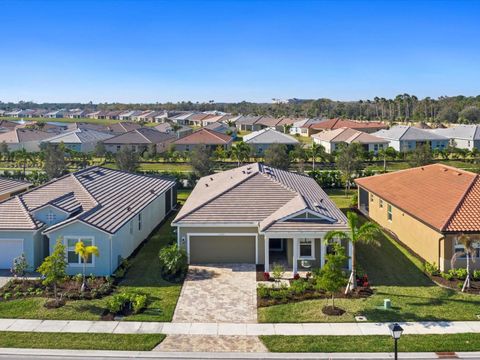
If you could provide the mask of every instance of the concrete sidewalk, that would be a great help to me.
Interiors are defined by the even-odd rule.
[[[269,324],[265,323],[253,324],[227,323],[174,323],[152,322],[106,321],[84,321],[50,320],[4,319],[0,319],[0,331],[52,332],[89,333],[106,333],[129,334],[160,333],[168,335],[236,335],[240,336],[281,335],[389,335],[388,323],[289,323]],[[405,322],[400,324],[404,329],[404,334],[437,334],[470,333],[480,332],[480,321],[460,322]]]

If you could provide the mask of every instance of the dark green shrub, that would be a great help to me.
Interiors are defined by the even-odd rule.
[[[180,247],[176,243],[171,245],[167,246],[160,250],[159,255],[161,273],[164,278],[168,280],[179,280],[185,276],[188,268],[188,260],[186,252],[184,248]]]

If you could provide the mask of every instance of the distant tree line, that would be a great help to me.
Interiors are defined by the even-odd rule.
[[[53,110],[65,108],[71,109],[75,108],[97,110],[118,110],[137,109],[199,111],[208,111],[215,110],[238,114],[267,115],[278,117],[284,116],[297,117],[321,117],[334,118],[338,117],[362,120],[411,121],[463,123],[480,123],[480,96],[443,96],[436,99],[428,97],[420,99],[416,96],[404,93],[391,98],[376,97],[372,99],[353,101],[337,101],[325,98],[314,100],[299,100],[286,103],[256,103],[243,101],[236,103],[217,103],[213,101],[206,102],[150,103],[125,104],[121,103],[101,103],[97,104],[89,103],[44,103],[40,104],[22,101],[18,103],[5,103],[0,101],[0,109],[11,110],[17,108],[28,109],[44,109]]]

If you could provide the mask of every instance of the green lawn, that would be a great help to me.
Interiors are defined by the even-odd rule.
[[[160,276],[158,254],[159,250],[173,239],[170,223],[175,215],[174,213],[155,234],[144,244],[136,255],[131,261],[132,265],[125,278],[118,287],[118,291],[129,290],[148,294],[149,302],[145,311],[139,314],[128,316],[123,320],[140,321],[170,321],[172,317],[181,289],[181,284],[173,284],[163,280]],[[65,306],[57,309],[46,309],[43,305],[46,299],[37,297],[7,301],[0,301],[0,318],[60,319],[83,320],[99,320],[102,313],[105,308],[105,303],[108,297],[92,300],[68,301]]]
[[[385,352],[393,352],[393,339],[389,336],[259,336],[269,351],[274,352]],[[480,334],[476,333],[468,333],[464,334],[430,335],[403,335],[398,343],[398,348],[400,352],[437,352],[460,351],[478,351],[480,348]]]
[[[334,202],[340,209],[346,209],[350,207],[351,199],[352,201],[352,195],[358,190],[354,189],[346,193],[344,189],[324,189],[327,194]]]
[[[0,348],[26,348],[61,349],[96,350],[118,350],[141,351],[150,351],[160,343],[165,337],[165,335],[159,334],[112,334],[70,333],[46,333],[24,332],[0,332]]]
[[[360,267],[368,274],[370,282],[375,289],[375,294],[367,299],[336,299],[336,305],[347,311],[343,316],[325,316],[320,309],[326,304],[326,300],[313,300],[267,307],[258,309],[258,318],[260,322],[348,322],[355,321],[355,315],[365,315],[369,321],[429,321],[452,320],[477,320],[476,314],[480,314],[480,295],[465,294],[437,286],[422,273],[422,263],[384,232],[380,239],[381,246],[377,247],[361,244],[357,245],[357,260]],[[348,202],[340,195],[330,196],[341,209]],[[390,299],[392,303],[392,310],[382,310],[383,299]],[[335,190],[328,193],[335,194]]]

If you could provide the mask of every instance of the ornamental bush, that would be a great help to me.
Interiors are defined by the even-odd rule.
[[[159,253],[160,267],[162,276],[168,280],[178,280],[184,277],[188,269],[188,260],[186,252],[182,247],[178,247],[176,243],[169,246],[162,248]]]

